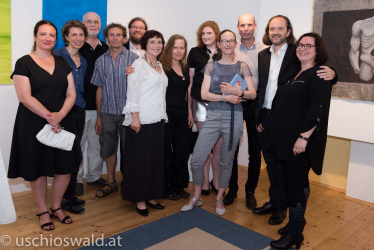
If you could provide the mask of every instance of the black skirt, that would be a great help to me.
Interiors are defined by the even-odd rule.
[[[125,137],[124,156],[122,172],[123,176],[122,189],[122,195],[123,199],[135,202],[139,202],[154,199],[162,198],[164,193],[164,122],[163,120],[157,123],[141,125],[141,129],[137,135],[130,127],[126,127]]]

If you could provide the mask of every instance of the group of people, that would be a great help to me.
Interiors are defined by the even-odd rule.
[[[58,33],[54,24],[45,20],[39,21],[34,28],[34,47],[32,53],[17,60],[12,77],[20,103],[15,122],[8,174],[8,178],[22,177],[30,183],[38,208],[41,228],[48,231],[55,229],[51,219],[56,216],[62,223],[69,224],[74,221],[63,210],[76,214],[83,213],[85,201],[75,197],[83,194],[84,175],[88,185],[100,186],[95,195],[101,199],[119,190],[115,176],[118,142],[120,146],[120,164],[123,177],[121,189],[123,199],[135,202],[137,213],[148,217],[148,208],[165,209],[156,199],[165,198],[172,200],[191,197],[185,190],[189,185],[188,161],[190,153],[189,140],[190,129],[195,122],[199,133],[191,158],[191,167],[195,191],[193,196],[181,210],[188,211],[202,204],[201,195],[209,195],[212,188],[216,194],[216,214],[223,215],[226,207],[234,202],[238,189],[238,168],[237,157],[245,120],[248,137],[248,179],[245,186],[246,206],[258,215],[272,213],[268,224],[277,225],[283,223],[289,206],[289,223],[279,230],[280,240],[270,242],[274,249],[299,248],[304,239],[302,232],[306,223],[304,216],[310,190],[308,176],[310,168],[321,174],[327,135],[327,125],[332,84],[338,80],[334,69],[323,66],[327,59],[327,52],[322,38],[316,33],[303,34],[296,42],[289,19],[281,15],[272,17],[267,24],[262,43],[253,37],[258,25],[251,14],[244,14],[238,18],[239,40],[231,29],[221,31],[214,21],[204,22],[197,30],[197,45],[188,52],[187,41],[182,35],[172,35],[166,44],[162,34],[155,30],[149,30],[145,20],[139,17],[130,20],[128,41],[126,27],[118,23],[108,24],[103,31],[106,43],[97,37],[101,28],[101,19],[96,13],[88,12],[83,17],[83,21],[69,20],[60,31],[66,46],[53,51]],[[76,135],[72,151],[66,151],[41,144],[35,137],[45,124],[51,124],[53,133],[58,133],[63,129]],[[270,201],[258,208],[255,196],[261,165],[261,150],[265,160],[271,186],[269,190]],[[46,202],[47,176],[54,177],[52,203],[49,211]],[[229,82],[239,74],[247,84],[246,90],[235,89]],[[88,169],[85,174],[82,165],[82,153],[87,143]],[[108,181],[101,177],[103,159],[108,169]],[[209,180],[210,165],[213,171],[213,180]]]

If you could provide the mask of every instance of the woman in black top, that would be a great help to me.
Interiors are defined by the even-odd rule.
[[[180,35],[172,35],[169,39],[160,57],[160,61],[168,78],[168,85],[166,93],[166,110],[169,122],[165,124],[165,137],[164,171],[165,197],[171,200],[177,200],[180,198],[187,198],[191,195],[183,190],[188,187],[189,179],[188,165],[189,153],[189,129],[193,124],[193,120],[191,110],[188,106],[188,89],[190,82],[186,57],[187,43],[185,38]]]
[[[279,240],[270,242],[271,247],[277,249],[290,249],[295,243],[298,250],[304,239],[302,232],[306,222],[304,217],[306,206],[308,193],[304,192],[305,182],[308,182],[308,174],[311,167],[316,174],[320,175],[322,171],[322,167],[327,137],[327,127],[331,95],[332,82],[319,78],[316,72],[327,60],[327,52],[322,38],[317,33],[308,33],[301,36],[296,44],[293,54],[293,58],[301,63],[301,71],[286,84],[278,88],[273,122],[270,139],[270,150],[274,152],[277,158],[278,163],[284,172],[285,186],[289,209],[289,222],[286,227],[278,231],[283,235]]]
[[[218,39],[220,32],[220,30],[216,22],[212,21],[206,21],[197,29],[197,47],[192,48],[189,53],[188,58],[190,81],[191,83],[189,89],[190,97],[190,106],[192,109],[192,114],[196,123],[199,134],[201,130],[206,117],[208,102],[201,99],[201,88],[204,77],[204,69],[207,63],[218,60],[218,56],[219,50],[217,46]],[[213,155],[209,154],[204,165],[204,179],[202,187],[202,195],[210,195],[209,179],[210,165],[212,165],[213,179],[210,184],[217,194],[218,192],[220,169],[220,161],[222,142],[222,137],[217,142],[213,150]]]
[[[72,70],[65,58],[51,54],[56,41],[57,31],[55,26],[49,21],[41,20],[34,26],[34,48],[32,53],[17,60],[14,71],[11,77],[20,102],[18,109],[14,127],[8,174],[9,178],[21,177],[30,182],[31,188],[38,207],[41,228],[48,231],[53,230],[54,226],[50,219],[50,215],[48,212],[46,196],[47,190],[47,176],[54,177],[52,188],[52,204],[50,208],[52,213],[51,218],[55,214],[62,223],[69,224],[74,221],[61,210],[60,204],[70,179],[71,173],[77,172],[82,159],[81,149],[77,137],[71,151],[66,151],[44,145],[36,139],[36,134],[47,124],[51,124],[53,132],[59,133],[63,127],[67,132],[77,133],[69,112],[75,103],[76,95]]]

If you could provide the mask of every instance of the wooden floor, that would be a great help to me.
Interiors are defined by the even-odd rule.
[[[12,241],[10,245],[5,247],[0,243],[0,249],[16,249],[16,238],[18,238],[18,244],[31,244],[30,239],[44,237],[44,246],[52,241],[57,237],[62,238],[82,238],[82,244],[93,237],[96,239],[102,235],[106,238],[175,213],[179,212],[182,206],[187,203],[188,199],[181,199],[177,201],[159,200],[166,208],[162,210],[156,210],[149,209],[149,217],[143,217],[137,214],[134,203],[122,200],[120,191],[102,199],[94,198],[96,187],[90,186],[85,186],[85,194],[79,198],[86,199],[85,213],[81,215],[72,215],[74,223],[70,225],[64,225],[55,220],[55,230],[50,232],[41,230],[36,216],[37,210],[32,194],[28,191],[21,194],[15,194],[13,198],[18,220],[12,224],[0,226],[0,240],[9,241],[2,235],[9,235]],[[330,250],[335,249],[343,250],[348,249],[374,249],[374,206],[349,199],[344,193],[319,186],[311,183],[311,192],[306,213],[307,224],[304,233],[305,239],[302,249]],[[245,205],[244,186],[248,170],[244,167],[239,167],[239,188],[238,197],[232,205],[226,207],[226,214],[222,217],[271,238],[278,239],[277,230],[286,224],[288,219],[282,225],[274,226],[268,224],[268,215],[260,216],[254,215]],[[261,172],[259,183],[256,192],[257,203],[261,205],[268,200],[269,181],[266,172]],[[215,197],[212,193],[209,197],[203,197],[203,204],[201,208],[215,214]],[[30,246],[26,249],[47,249],[47,247],[36,247]],[[58,249],[73,249],[78,248],[70,245],[69,247],[58,247]],[[117,182],[121,182],[121,174],[117,172]],[[193,193],[193,187],[191,183],[187,191]],[[35,240],[35,244],[40,244],[40,240]],[[51,190],[48,190],[48,196],[51,197]],[[28,236],[30,241],[25,241]]]

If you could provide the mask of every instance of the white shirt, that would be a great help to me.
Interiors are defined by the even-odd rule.
[[[150,124],[160,122],[163,118],[167,123],[168,119],[166,112],[166,103],[165,99],[166,93],[166,89],[168,85],[168,79],[160,64],[162,72],[161,76],[157,71],[155,71],[142,57],[134,61],[133,66],[135,69],[134,73],[130,74],[128,77],[127,98],[126,105],[123,110],[123,114],[125,115],[125,119],[122,125],[128,126],[131,124],[132,118],[131,112],[139,112],[139,116],[141,124]]]
[[[278,57],[274,52],[274,45],[271,45],[270,49],[271,55],[270,67],[268,81],[266,90],[265,95],[265,99],[262,108],[271,109],[272,107],[272,103],[277,90],[278,84],[278,79],[280,70],[284,57],[286,51],[288,47],[288,43],[285,43],[278,51]]]
[[[258,82],[258,53],[264,49],[268,47],[268,46],[262,43],[255,40],[253,46],[249,48],[244,47],[240,40],[237,44],[235,52],[236,60],[240,61],[245,62],[247,63],[251,71],[252,75],[252,79],[256,90],[257,90]]]
[[[142,49],[141,48],[137,49],[135,46],[135,44],[134,46],[130,40],[129,43],[129,48],[131,52],[135,53],[140,57],[142,57],[145,53],[146,52]]]

